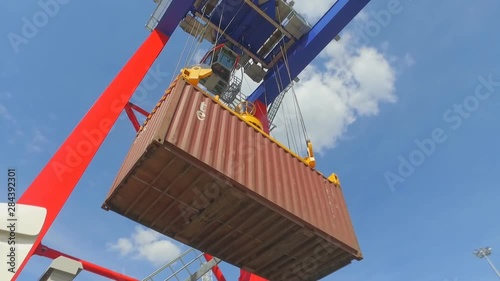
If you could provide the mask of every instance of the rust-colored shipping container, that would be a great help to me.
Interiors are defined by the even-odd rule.
[[[241,119],[238,115],[183,79],[179,77],[170,87],[141,128],[103,205],[104,209],[111,210],[143,225],[239,267],[271,280],[317,280],[337,270],[362,257],[341,189],[318,172],[310,168],[284,147]]]

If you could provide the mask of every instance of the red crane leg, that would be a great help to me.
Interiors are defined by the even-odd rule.
[[[125,111],[128,117],[132,123],[132,124],[137,133],[138,132],[140,128],[140,125],[137,118],[134,113],[130,105],[130,103],[128,103],[125,108]]]
[[[240,272],[240,276],[238,280],[239,281],[268,281],[268,280],[259,276],[253,274],[249,272],[245,271],[241,269]]]
[[[67,200],[97,151],[136,89],[168,41],[169,37],[158,31],[153,31],[126,64],[111,83],[86,114],[36,178],[20,198],[18,203],[47,208],[47,216],[40,233],[25,260],[21,262],[14,277],[16,279],[54,221]]]
[[[69,255],[60,252],[43,245],[39,244],[34,254],[52,259],[55,259],[61,256],[63,256],[81,263],[84,270],[116,281],[138,281],[138,279],[133,278],[111,270]]]
[[[133,109],[140,113],[146,117],[150,116],[148,115],[151,113],[138,106],[130,102],[129,101],[129,106]]]
[[[213,267],[212,270],[213,273],[216,278],[217,281],[226,281],[226,280],[222,272],[218,266],[219,265],[217,265]],[[206,260],[209,261],[214,257],[208,254],[205,253],[203,254]]]
[[[268,121],[267,112],[267,107],[264,103],[259,100],[256,100],[254,103],[256,111],[255,112],[255,117],[262,123],[263,127],[263,131],[268,134],[269,134],[270,130],[269,119]]]

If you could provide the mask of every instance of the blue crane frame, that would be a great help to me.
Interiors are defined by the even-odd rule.
[[[258,87],[247,99],[252,102],[259,100],[265,104],[271,104],[280,92],[276,80],[276,76],[280,78],[283,88],[289,85],[292,80],[300,74],[319,54],[352,20],[371,0],[338,0],[313,27],[288,49],[287,53],[290,76],[283,60],[279,60],[273,68],[269,69],[263,81]],[[239,43],[253,53],[257,53],[258,49],[275,29],[272,24],[268,22],[242,0],[222,0],[221,4],[215,10],[210,20],[213,24],[221,26],[225,33],[236,39]],[[156,28],[167,35],[171,35],[179,24],[179,14],[184,16],[190,13],[201,13],[194,6],[195,0],[173,0]],[[259,6],[265,13],[274,18],[274,10],[275,0],[270,1]],[[271,60],[271,55],[261,59],[267,63]],[[251,1],[258,6],[257,0]],[[290,39],[285,38],[285,43]]]

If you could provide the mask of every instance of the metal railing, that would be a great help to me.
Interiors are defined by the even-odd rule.
[[[198,280],[211,274],[211,269],[219,263],[220,263],[220,259],[212,258],[208,263],[201,252],[193,248],[190,248],[175,259],[162,266],[141,281],[157,281],[161,280],[168,281],[174,280],[179,281],[193,281]]]

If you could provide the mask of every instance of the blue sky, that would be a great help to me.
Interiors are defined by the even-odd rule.
[[[320,70],[341,59],[334,55],[350,53],[343,58],[348,60],[374,55],[377,68],[367,77],[378,77],[378,69],[389,70],[378,93],[345,90],[347,94],[369,93],[362,100],[376,101],[376,107],[352,105],[342,112],[334,103],[330,113],[336,118],[309,127],[322,145],[322,152],[318,159],[318,169],[327,173],[335,171],[340,177],[348,205],[364,256],[362,262],[356,262],[323,280],[384,281],[398,280],[427,281],[490,281],[496,278],[485,262],[474,257],[471,251],[480,246],[493,246],[492,261],[500,267],[500,226],[495,219],[500,212],[498,181],[500,130],[500,84],[488,91],[484,86],[481,93],[490,95],[482,100],[473,97],[482,77],[500,82],[500,41],[498,34],[500,2],[492,0],[479,0],[472,4],[466,0],[422,1],[400,1],[401,12],[392,15],[388,23],[358,43],[349,45],[349,51],[340,51],[333,46],[330,53],[317,59],[313,65]],[[1,134],[1,169],[13,166],[17,168],[21,194],[148,34],[144,26],[154,7],[153,1],[112,1],[100,2],[68,1],[16,52],[8,39],[9,32],[20,34],[24,17],[30,18],[42,8],[35,2],[3,1],[0,5],[0,123],[4,129]],[[133,246],[131,255],[122,256],[106,246],[122,238],[130,238],[137,225],[114,213],[103,211],[100,207],[134,137],[134,130],[127,119],[121,119],[113,129],[44,240],[48,246],[138,278],[148,275],[157,267],[146,259],[132,258],[133,250],[147,252],[149,248]],[[152,108],[167,86],[187,37],[178,30],[155,65],[157,86],[136,94],[133,101],[146,109]],[[387,9],[388,0],[372,0],[358,20],[347,28],[344,38],[360,39],[367,25],[377,21],[373,14]],[[46,258],[33,257],[19,280],[35,280],[51,263]],[[428,155],[418,152],[419,146],[414,142],[432,138],[435,129],[441,132],[433,152]],[[397,172],[401,159],[411,162],[410,158],[418,162],[411,173]],[[224,265],[227,279],[237,280],[236,269]],[[386,178],[388,172],[401,179],[391,188]],[[462,116],[455,112],[455,104],[468,103]],[[84,272],[78,280],[105,280]],[[325,79],[312,70],[304,80]],[[308,92],[308,104],[314,104],[314,92]],[[311,20],[318,15],[308,11]]]

